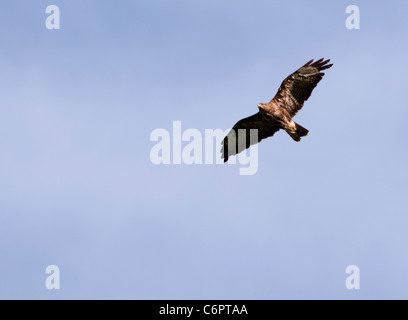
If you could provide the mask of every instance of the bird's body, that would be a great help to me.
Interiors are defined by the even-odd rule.
[[[258,105],[259,111],[262,116],[263,120],[272,125],[272,126],[277,125],[281,126],[284,130],[292,130],[294,126],[292,118],[289,113],[286,109],[279,106],[279,104],[272,100],[270,103],[261,103]]]
[[[259,103],[258,108],[263,120],[266,124],[270,124],[271,129],[278,127],[285,130],[295,141],[300,141],[300,137],[307,135],[308,131],[296,123],[292,119],[292,117],[285,107],[281,107],[277,101],[272,100],[270,103]],[[298,130],[301,128],[305,130]]]
[[[235,155],[261,140],[274,135],[278,130],[283,129],[296,141],[300,141],[301,137],[308,135],[308,130],[291,120],[303,106],[304,102],[309,98],[313,90],[325,74],[320,71],[330,68],[332,64],[328,65],[329,60],[324,61],[321,59],[312,64],[313,60],[310,61],[286,78],[282,83],[275,97],[268,103],[262,103],[258,104],[259,112],[247,118],[238,121],[223,141],[223,147],[221,151],[224,162],[228,161],[229,156]],[[251,139],[251,129],[258,129],[258,136],[256,140]],[[245,134],[245,139],[240,135],[243,130]]]

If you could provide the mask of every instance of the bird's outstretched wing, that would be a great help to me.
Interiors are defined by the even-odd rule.
[[[323,61],[323,58],[313,63],[313,59],[299,69],[287,77],[282,83],[277,93],[273,99],[279,106],[286,109],[292,117],[302,108],[304,103],[310,96],[313,90],[325,74],[320,71],[330,68],[333,64],[328,64],[330,59]]]
[[[263,120],[262,116],[259,112],[247,118],[245,118],[237,122],[228,134],[224,139],[222,143],[221,156],[224,160],[224,163],[228,161],[229,156],[235,155],[266,138],[274,135],[280,128],[277,124],[275,125],[270,123]],[[251,141],[251,129],[257,129],[257,139]],[[245,131],[239,130],[240,129],[245,129]],[[244,133],[242,137],[240,133]],[[245,137],[245,141],[243,141],[243,137]]]

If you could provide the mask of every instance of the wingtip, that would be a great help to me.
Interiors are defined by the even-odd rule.
[[[304,65],[303,67],[309,66],[314,60],[315,59],[312,59],[305,64]]]
[[[324,70],[329,68],[334,64],[328,64],[330,61],[330,59],[324,60],[324,58],[322,58],[314,62],[311,66],[319,69],[319,71]]]
[[[333,65],[334,64],[330,64],[328,65],[324,65],[319,68],[320,71],[328,69],[332,67]]]
[[[318,60],[313,63],[312,66],[317,66],[321,64],[324,59],[325,58],[322,58]]]
[[[223,161],[224,163],[228,161],[228,154],[225,154],[224,149],[225,151],[225,147],[224,140],[221,145],[221,149],[220,152],[221,156],[220,157]]]

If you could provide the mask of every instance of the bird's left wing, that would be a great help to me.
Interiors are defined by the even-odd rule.
[[[222,143],[221,153],[225,163],[228,161],[229,156],[235,155],[266,138],[274,135],[280,128],[278,125],[274,125],[267,122],[263,120],[262,116],[259,112],[247,118],[245,118],[237,122],[228,134],[224,139]],[[251,141],[250,137],[251,129],[258,129],[258,134],[257,139]],[[241,137],[240,132],[244,132],[238,129],[245,129],[245,143]],[[239,137],[241,139],[236,139]]]
[[[323,58],[313,63],[313,59],[286,78],[282,83],[277,93],[273,99],[279,106],[286,109],[292,117],[302,108],[304,103],[310,96],[312,92],[324,75],[321,71],[329,68],[333,65],[329,63],[330,59],[323,61]]]

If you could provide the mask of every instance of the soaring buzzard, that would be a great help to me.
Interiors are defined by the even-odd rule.
[[[283,129],[296,141],[300,141],[302,137],[307,135],[309,131],[293,121],[292,119],[303,106],[304,102],[309,98],[313,90],[325,74],[320,71],[330,68],[333,64],[328,64],[330,60],[324,60],[323,58],[313,63],[313,59],[290,75],[283,81],[275,97],[268,103],[258,103],[259,112],[247,118],[238,121],[224,139],[222,145],[221,151],[224,162],[228,161],[229,156],[235,155],[266,138],[274,135],[278,130]],[[258,134],[257,140],[250,141],[250,129],[258,129]],[[245,142],[241,141],[241,136],[240,132],[244,132]]]

